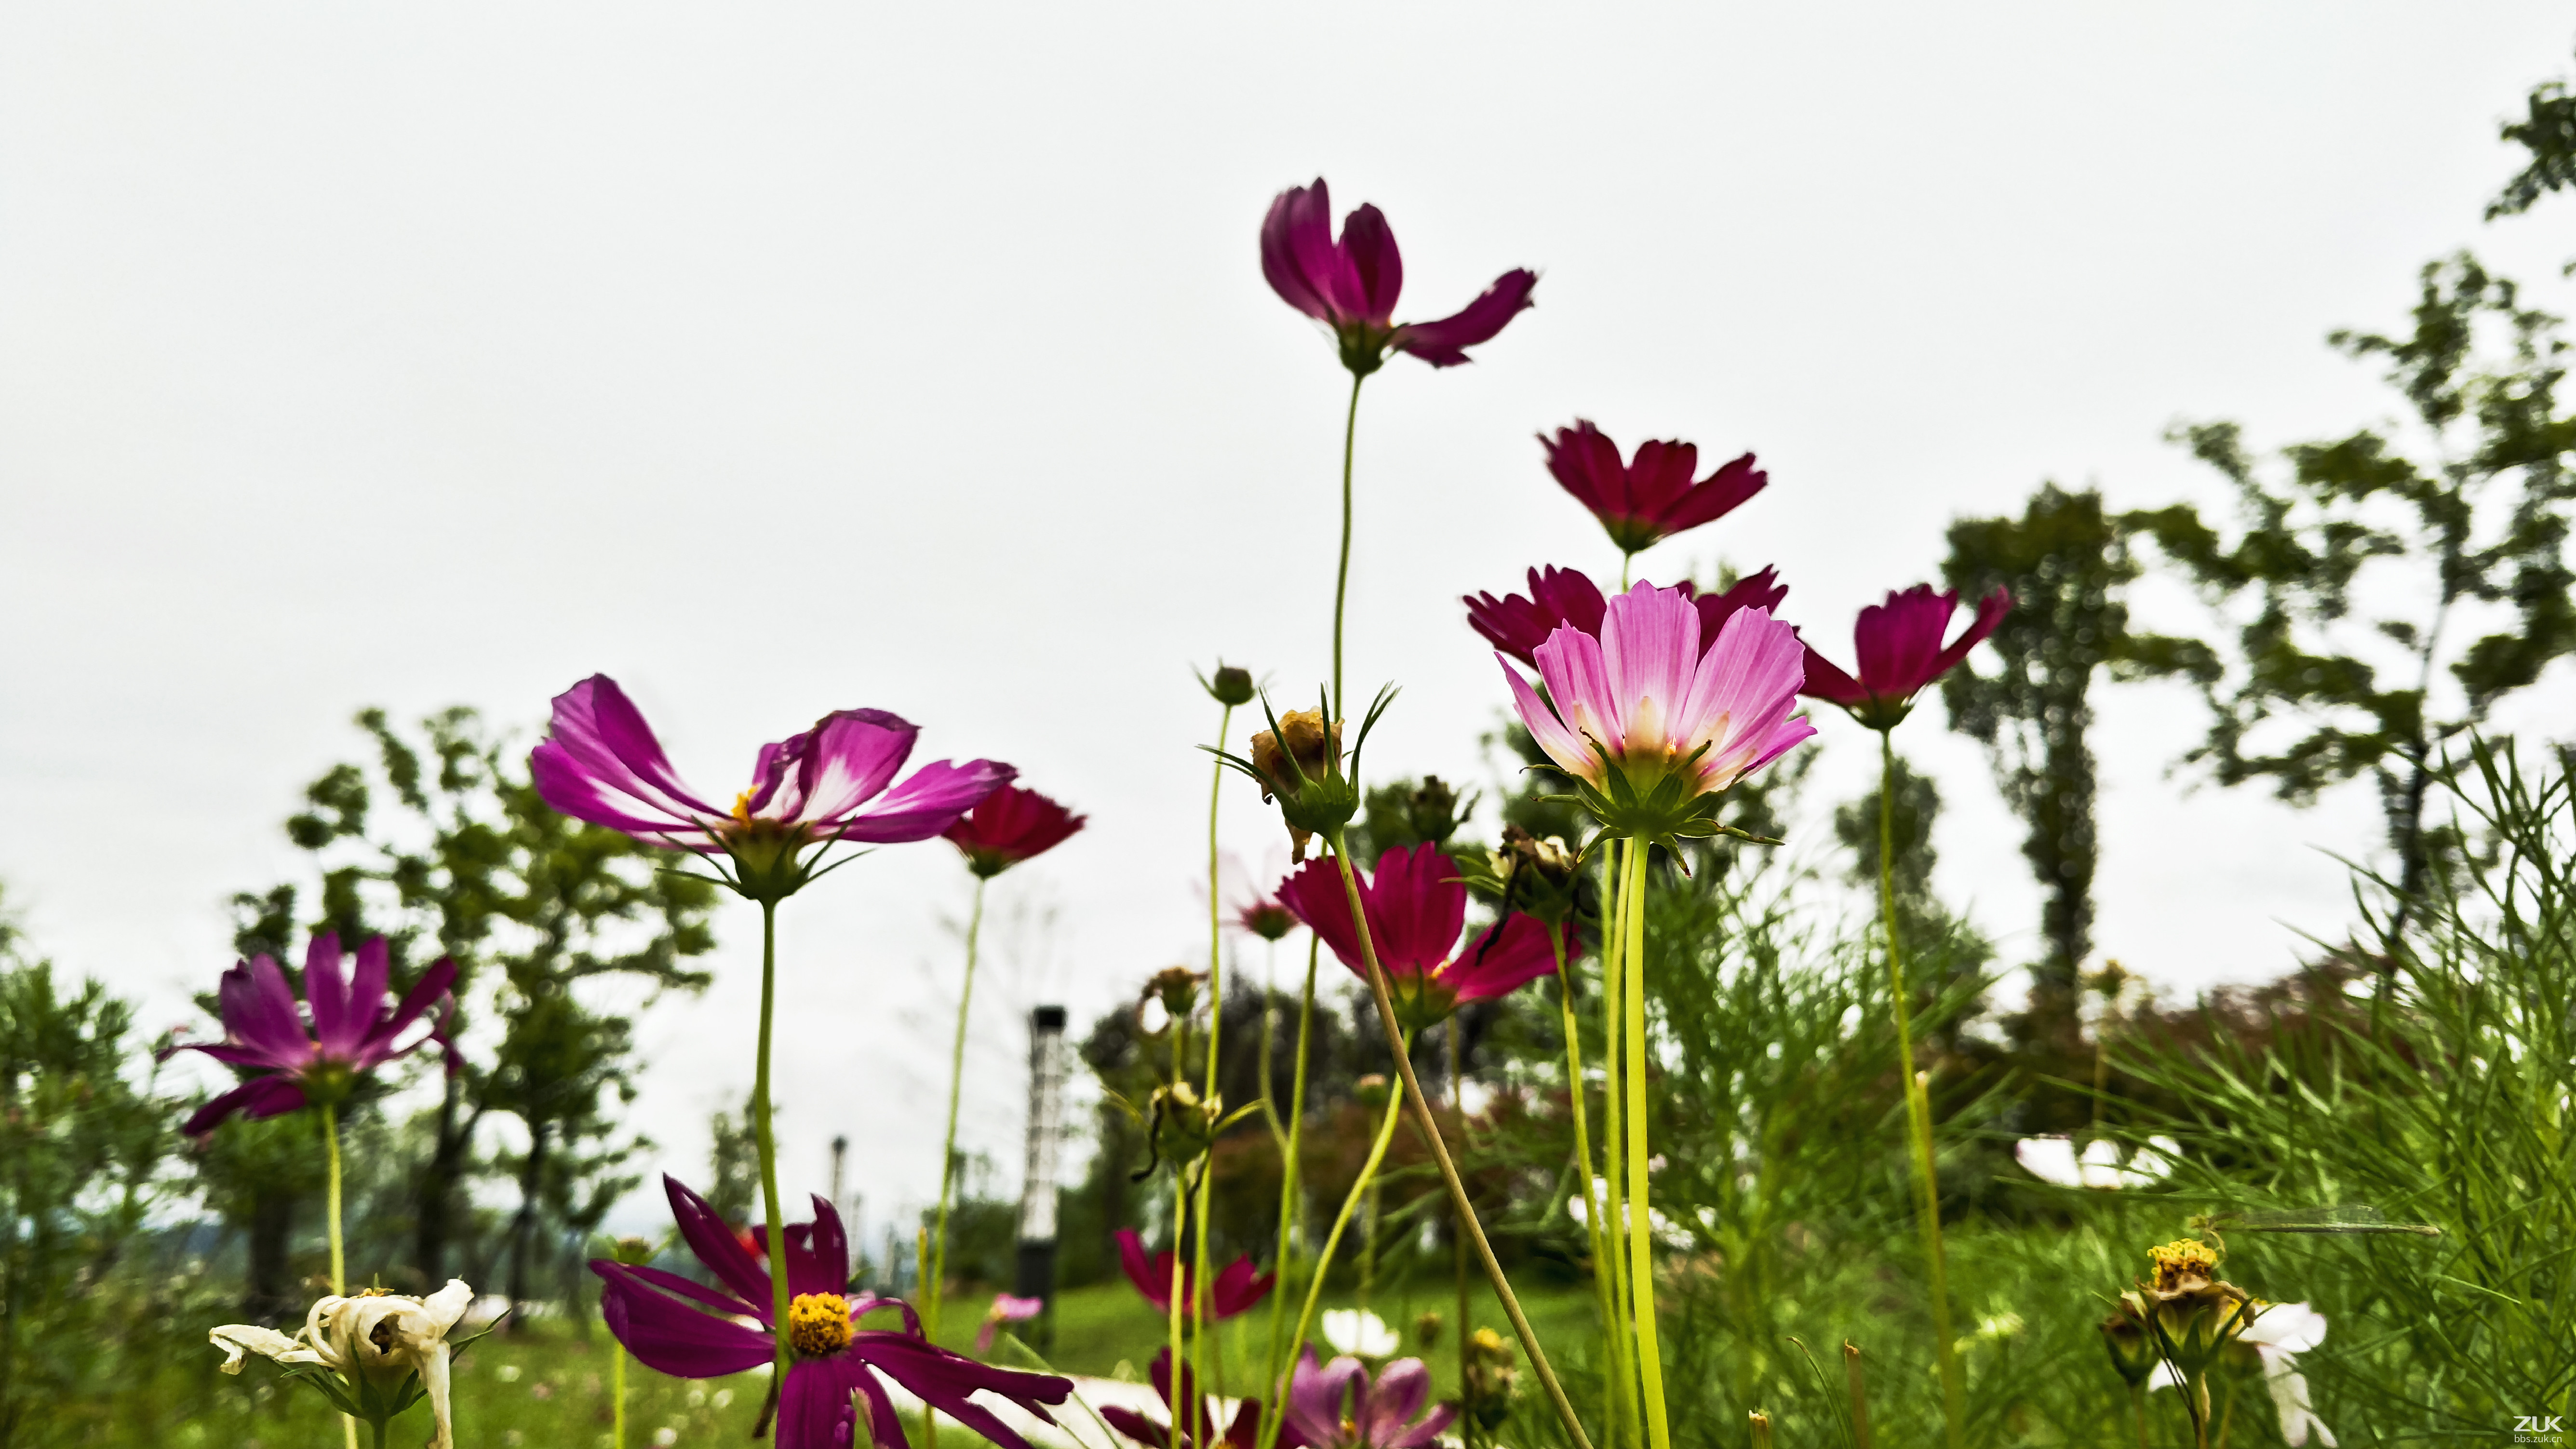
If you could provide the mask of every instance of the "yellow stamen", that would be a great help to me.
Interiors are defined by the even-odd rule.
[[[732,817],[740,824],[748,827],[752,822],[750,812],[751,791],[743,791],[738,794],[731,812]]]
[[[799,1353],[810,1356],[823,1356],[838,1352],[851,1342],[853,1331],[847,1300],[839,1293],[797,1294],[791,1302],[788,1315],[790,1345]]]

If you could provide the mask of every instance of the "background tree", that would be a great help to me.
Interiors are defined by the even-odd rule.
[[[2338,331],[2330,341],[2350,356],[2383,358],[2411,413],[2411,440],[2388,428],[2283,449],[2284,473],[2267,477],[2232,421],[2186,425],[2174,436],[2234,485],[2241,520],[2230,538],[2181,505],[2133,518],[2169,558],[2220,603],[2251,602],[2238,616],[2235,659],[2201,681],[2212,719],[2209,737],[2185,758],[2208,765],[2223,785],[2268,779],[2281,799],[2305,806],[2327,787],[2365,775],[2378,786],[2400,903],[2398,925],[2423,893],[2440,844],[2424,827],[2425,802],[2442,750],[2576,645],[2576,579],[2565,559],[2576,421],[2560,414],[2557,393],[2564,371],[2559,319],[2521,305],[2515,287],[2464,254],[2424,268],[2411,330],[2399,336]]]
[[[2089,690],[2100,670],[2180,674],[2206,680],[2216,668],[2206,647],[2191,641],[2131,634],[2122,593],[2141,571],[2128,549],[2121,520],[2105,513],[2097,491],[2067,492],[2048,482],[2033,495],[2021,516],[1958,520],[1949,529],[1944,581],[1965,596],[1980,597],[1998,586],[2008,590],[2015,604],[1991,638],[1981,673],[1976,658],[1945,676],[1940,685],[1953,726],[1985,746],[2002,795],[2027,827],[2022,850],[2044,894],[2041,928],[2046,952],[2032,967],[2033,991],[2023,1030],[2031,1037],[2074,1032],[2081,970],[2091,950],[2092,889],[2098,863],[2096,762],[2087,739],[2094,719]],[[1874,821],[1867,854],[1875,861]]]
[[[2576,95],[2570,95],[2565,79],[2554,79],[2538,86],[2528,95],[2525,118],[2502,124],[2502,138],[2525,149],[2529,159],[2524,169],[2509,181],[2485,213],[2489,219],[2524,213],[2544,195],[2576,186]]]
[[[338,930],[346,940],[386,935],[400,976],[415,960],[450,955],[458,962],[459,1033],[469,1029],[479,1008],[498,1005],[503,1035],[486,1068],[468,1054],[464,1071],[447,1078],[418,1169],[412,1257],[430,1284],[446,1278],[483,1116],[495,1110],[520,1117],[534,1147],[518,1165],[525,1228],[553,1170],[581,1179],[589,1169],[546,1160],[574,1141],[620,1156],[589,1124],[604,1090],[622,1090],[632,1069],[624,1018],[591,1012],[572,994],[582,982],[609,976],[643,981],[655,991],[701,989],[710,978],[684,964],[711,949],[711,885],[657,869],[652,853],[622,835],[560,816],[538,798],[516,754],[467,707],[430,715],[409,738],[373,708],[355,719],[376,746],[373,768],[342,763],[306,790],[307,808],[287,821],[289,839],[314,855],[320,880],[318,929]],[[238,898],[244,948],[273,949],[295,935],[296,888],[284,886]]]

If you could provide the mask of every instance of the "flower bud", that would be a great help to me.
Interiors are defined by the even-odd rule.
[[[1263,782],[1264,800],[1276,799],[1292,835],[1292,859],[1302,861],[1312,835],[1336,832],[1356,815],[1361,804],[1357,785],[1340,769],[1343,726],[1338,720],[1327,726],[1321,710],[1289,711],[1277,719],[1277,731],[1255,732],[1250,743],[1250,760]]]
[[[638,1237],[621,1237],[612,1244],[611,1255],[613,1261],[630,1266],[648,1264],[655,1254],[653,1245],[645,1239]]]
[[[1371,1108],[1382,1108],[1388,1100],[1389,1086],[1387,1077],[1382,1074],[1370,1073],[1359,1078],[1354,1085],[1355,1095],[1362,1104]]]
[[[1220,664],[1212,676],[1202,678],[1203,685],[1212,698],[1229,707],[1239,707],[1249,703],[1255,698],[1255,684],[1250,672],[1240,667]]]
[[[1152,1146],[1159,1156],[1181,1167],[1195,1161],[1210,1149],[1223,1114],[1221,1099],[1201,1099],[1196,1089],[1184,1080],[1158,1088],[1152,1096]]]
[[[1143,995],[1144,999],[1158,1001],[1172,1020],[1184,1020],[1194,1011],[1199,983],[1205,978],[1204,974],[1182,966],[1172,966],[1160,970],[1149,979]]]
[[[1242,927],[1265,941],[1277,941],[1285,937],[1297,924],[1295,917],[1278,901],[1265,899],[1245,908],[1238,917]]]
[[[1469,1337],[1466,1370],[1467,1398],[1477,1422],[1488,1431],[1498,1428],[1508,1416],[1517,1387],[1517,1370],[1511,1345],[1491,1328],[1478,1328]]]
[[[1459,813],[1460,799],[1455,790],[1435,776],[1426,776],[1406,800],[1405,815],[1408,826],[1417,839],[1436,845],[1444,844],[1460,825]]]
[[[1443,1318],[1436,1310],[1424,1312],[1418,1316],[1414,1327],[1416,1343],[1427,1351],[1437,1345],[1443,1328]]]
[[[2148,1311],[2140,1294],[2134,1292],[2122,1295],[2115,1310],[2099,1327],[2116,1370],[2132,1388],[2142,1386],[2157,1367],[2159,1355],[2148,1324]]]

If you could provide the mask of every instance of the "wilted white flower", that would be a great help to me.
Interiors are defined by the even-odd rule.
[[[2016,1161],[2034,1176],[2058,1186],[2098,1189],[2113,1189],[2148,1186],[2171,1174],[2180,1145],[2168,1136],[2152,1137],[2149,1145],[2128,1156],[2124,1165],[2121,1147],[2107,1138],[2096,1138],[2079,1156],[2070,1137],[2059,1135],[2024,1138],[2015,1146]]]
[[[209,1341],[226,1352],[223,1372],[238,1374],[247,1353],[257,1353],[312,1381],[345,1412],[376,1423],[392,1417],[420,1397],[430,1400],[434,1423],[433,1449],[452,1449],[448,1334],[474,1299],[470,1287],[453,1278],[445,1288],[426,1298],[378,1292],[324,1297],[311,1307],[304,1329],[292,1337],[257,1325],[226,1325],[210,1330]]]
[[[1367,1310],[1345,1309],[1325,1311],[1321,1316],[1321,1333],[1328,1344],[1339,1354],[1370,1358],[1386,1358],[1401,1348],[1401,1339],[1376,1313]]]
[[[2304,1449],[2312,1429],[2324,1449],[2337,1449],[2338,1442],[2330,1429],[2314,1413],[2305,1379],[2296,1369],[2296,1355],[2320,1346],[2327,1332],[2327,1320],[2306,1302],[2267,1305],[2235,1341],[2257,1355],[2278,1414],[2283,1440],[2292,1449]],[[2173,1383],[2170,1367],[2157,1375],[2154,1386],[2160,1388]]]

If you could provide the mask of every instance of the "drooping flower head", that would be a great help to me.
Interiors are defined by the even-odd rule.
[[[1236,911],[1236,922],[1241,929],[1266,941],[1278,941],[1297,925],[1295,916],[1274,896],[1261,896],[1241,904]]]
[[[882,1380],[887,1378],[1005,1449],[1031,1449],[1026,1440],[971,1396],[986,1390],[1052,1423],[1043,1405],[1064,1403],[1072,1385],[1066,1379],[993,1368],[929,1343],[908,1303],[849,1290],[850,1259],[842,1225],[831,1204],[816,1196],[814,1221],[786,1228],[791,1360],[777,1403],[775,1449],[844,1449],[869,1441],[883,1449],[909,1449],[902,1421]],[[669,1271],[595,1258],[588,1266],[603,1280],[601,1316],[617,1340],[647,1366],[678,1378],[710,1378],[742,1372],[773,1362],[777,1349],[765,1230],[756,1235],[758,1251],[746,1250],[702,1197],[667,1176],[664,1182],[680,1235],[714,1279],[713,1288]],[[858,1328],[863,1316],[885,1308],[900,1310],[901,1331]],[[867,1430],[857,1426],[854,1393],[870,1406]]]
[[[1529,596],[1507,595],[1499,599],[1489,593],[1464,597],[1472,627],[1490,643],[1525,666],[1535,668],[1535,650],[1561,626],[1598,636],[1607,605],[1599,586],[1578,571],[1551,567],[1528,571]],[[1716,593],[1702,593],[1687,579],[1672,586],[1693,602],[1700,615],[1702,651],[1714,644],[1728,616],[1747,607],[1775,610],[1788,591],[1769,566]]]
[[[446,1050],[451,1075],[459,1068],[444,1031],[452,1000],[409,1042],[400,1038],[451,990],[458,969],[444,956],[429,967],[399,1001],[389,1002],[390,953],[384,937],[371,938],[357,950],[354,972],[343,972],[345,957],[336,933],[322,932],[309,940],[303,981],[311,1034],[278,962],[263,953],[227,969],[217,990],[225,1037],[222,1043],[188,1043],[169,1050],[195,1050],[225,1064],[259,1073],[201,1107],[182,1127],[186,1135],[199,1138],[236,1112],[255,1121],[313,1105],[335,1105],[346,1099],[362,1076],[435,1040]]]
[[[1720,518],[1765,488],[1768,478],[1748,452],[1722,465],[1707,477],[1693,481],[1698,455],[1695,444],[1655,439],[1639,444],[1631,461],[1623,462],[1617,444],[1586,419],[1542,438],[1550,474],[1596,517],[1616,546],[1631,556],[1672,535]]]
[[[612,679],[597,674],[555,698],[548,738],[531,752],[531,774],[542,799],[560,813],[622,832],[645,844],[730,857],[735,869],[733,888],[753,900],[776,901],[804,885],[817,858],[806,849],[838,842],[885,843],[916,841],[939,835],[1016,773],[1011,767],[986,760],[934,762],[893,783],[916,742],[917,728],[889,712],[871,709],[833,711],[805,732],[760,748],[751,787],[739,793],[730,808],[719,808],[682,783],[641,714]]]
[[[1418,1420],[1430,1396],[1430,1374],[1420,1358],[1406,1358],[1387,1364],[1374,1380],[1360,1359],[1344,1356],[1319,1365],[1311,1350],[1302,1355],[1293,1373],[1284,1416],[1313,1449],[1427,1449],[1457,1415],[1456,1405],[1440,1404]]]
[[[1855,625],[1856,679],[1807,647],[1803,693],[1839,705],[1872,730],[1889,731],[1909,713],[1917,693],[1963,660],[1969,651],[1992,633],[2012,607],[2009,593],[2000,587],[1981,600],[1970,626],[1945,647],[1940,639],[1959,601],[1955,591],[1934,592],[1928,584],[1890,593],[1884,603],[1863,608]]]
[[[1410,353],[1438,368],[1469,362],[1464,349],[1490,340],[1522,309],[1529,307],[1537,276],[1524,268],[1506,272],[1464,309],[1438,321],[1397,324],[1391,320],[1404,281],[1400,253],[1384,216],[1372,205],[1363,204],[1347,216],[1339,240],[1332,234],[1330,192],[1320,177],[1311,186],[1292,188],[1275,197],[1260,232],[1263,274],[1283,301],[1333,329],[1344,365],[1360,377],[1376,371],[1393,351]]]
[[[1002,1293],[996,1295],[981,1323],[976,1340],[978,1353],[990,1352],[998,1327],[1005,1323],[1022,1322],[1038,1317],[1044,1310],[1045,1304],[1042,1298]]]
[[[1519,714],[1541,750],[1575,782],[1578,795],[1610,833],[1662,842],[1716,832],[1713,814],[1719,794],[1815,732],[1811,722],[1792,714],[1801,678],[1801,649],[1793,630],[1759,607],[1735,610],[1703,651],[1699,611],[1681,592],[1641,583],[1607,604],[1599,635],[1564,626],[1534,653],[1548,696],[1545,700],[1498,654]]]
[[[1162,1314],[1169,1314],[1171,1307],[1175,1254],[1167,1250],[1149,1257],[1136,1230],[1123,1228],[1115,1235],[1123,1271],[1137,1291]],[[1259,1273],[1249,1256],[1240,1256],[1217,1273],[1208,1290],[1207,1321],[1218,1322],[1237,1316],[1259,1303],[1273,1288],[1276,1275]],[[1195,1267],[1184,1262],[1179,1273],[1184,1304],[1195,1294]]]
[[[1401,1023],[1412,1032],[1447,1018],[1463,1003],[1498,998],[1556,968],[1545,925],[1517,911],[1459,951],[1469,891],[1455,862],[1429,846],[1385,850],[1373,872],[1355,873],[1369,936]],[[1301,868],[1281,886],[1282,901],[1364,982],[1368,972],[1337,864],[1320,859]]]
[[[226,1325],[209,1330],[210,1342],[227,1353],[220,1370],[238,1376],[248,1353],[256,1353],[282,1365],[321,1391],[342,1412],[379,1427],[425,1397],[434,1417],[431,1449],[452,1449],[449,1335],[474,1299],[467,1283],[453,1278],[440,1292],[424,1297],[379,1292],[326,1296],[312,1305],[304,1328],[293,1337],[261,1325]]]
[[[1212,1449],[1220,1444],[1236,1449],[1255,1449],[1262,1406],[1260,1400],[1247,1397],[1239,1402],[1235,1416],[1221,1436],[1214,1429],[1221,1401],[1199,1391],[1193,1371],[1186,1361],[1181,1367],[1177,1392],[1168,1345],[1157,1356],[1150,1369],[1152,1383],[1169,1411],[1177,1403],[1191,1406],[1185,1418],[1181,1417],[1176,1449]],[[1103,1420],[1122,1435],[1149,1449],[1175,1449],[1173,1427],[1125,1407],[1103,1404],[1098,1411]],[[1274,1440],[1279,1449],[1306,1449],[1306,1441],[1293,1424],[1283,1424]]]
[[[1292,838],[1292,861],[1301,861],[1314,834],[1331,838],[1357,815],[1363,797],[1358,782],[1360,756],[1369,734],[1393,700],[1392,686],[1374,699],[1360,726],[1357,742],[1344,754],[1344,721],[1335,713],[1330,696],[1320,697],[1317,710],[1273,714],[1266,699],[1262,703],[1270,728],[1252,734],[1246,757],[1213,750],[1223,764],[1256,782],[1266,802],[1275,799]]]
[[[1049,797],[1013,784],[1002,784],[941,834],[962,852],[972,873],[986,879],[1053,848],[1082,829],[1088,817],[1074,814]]]

